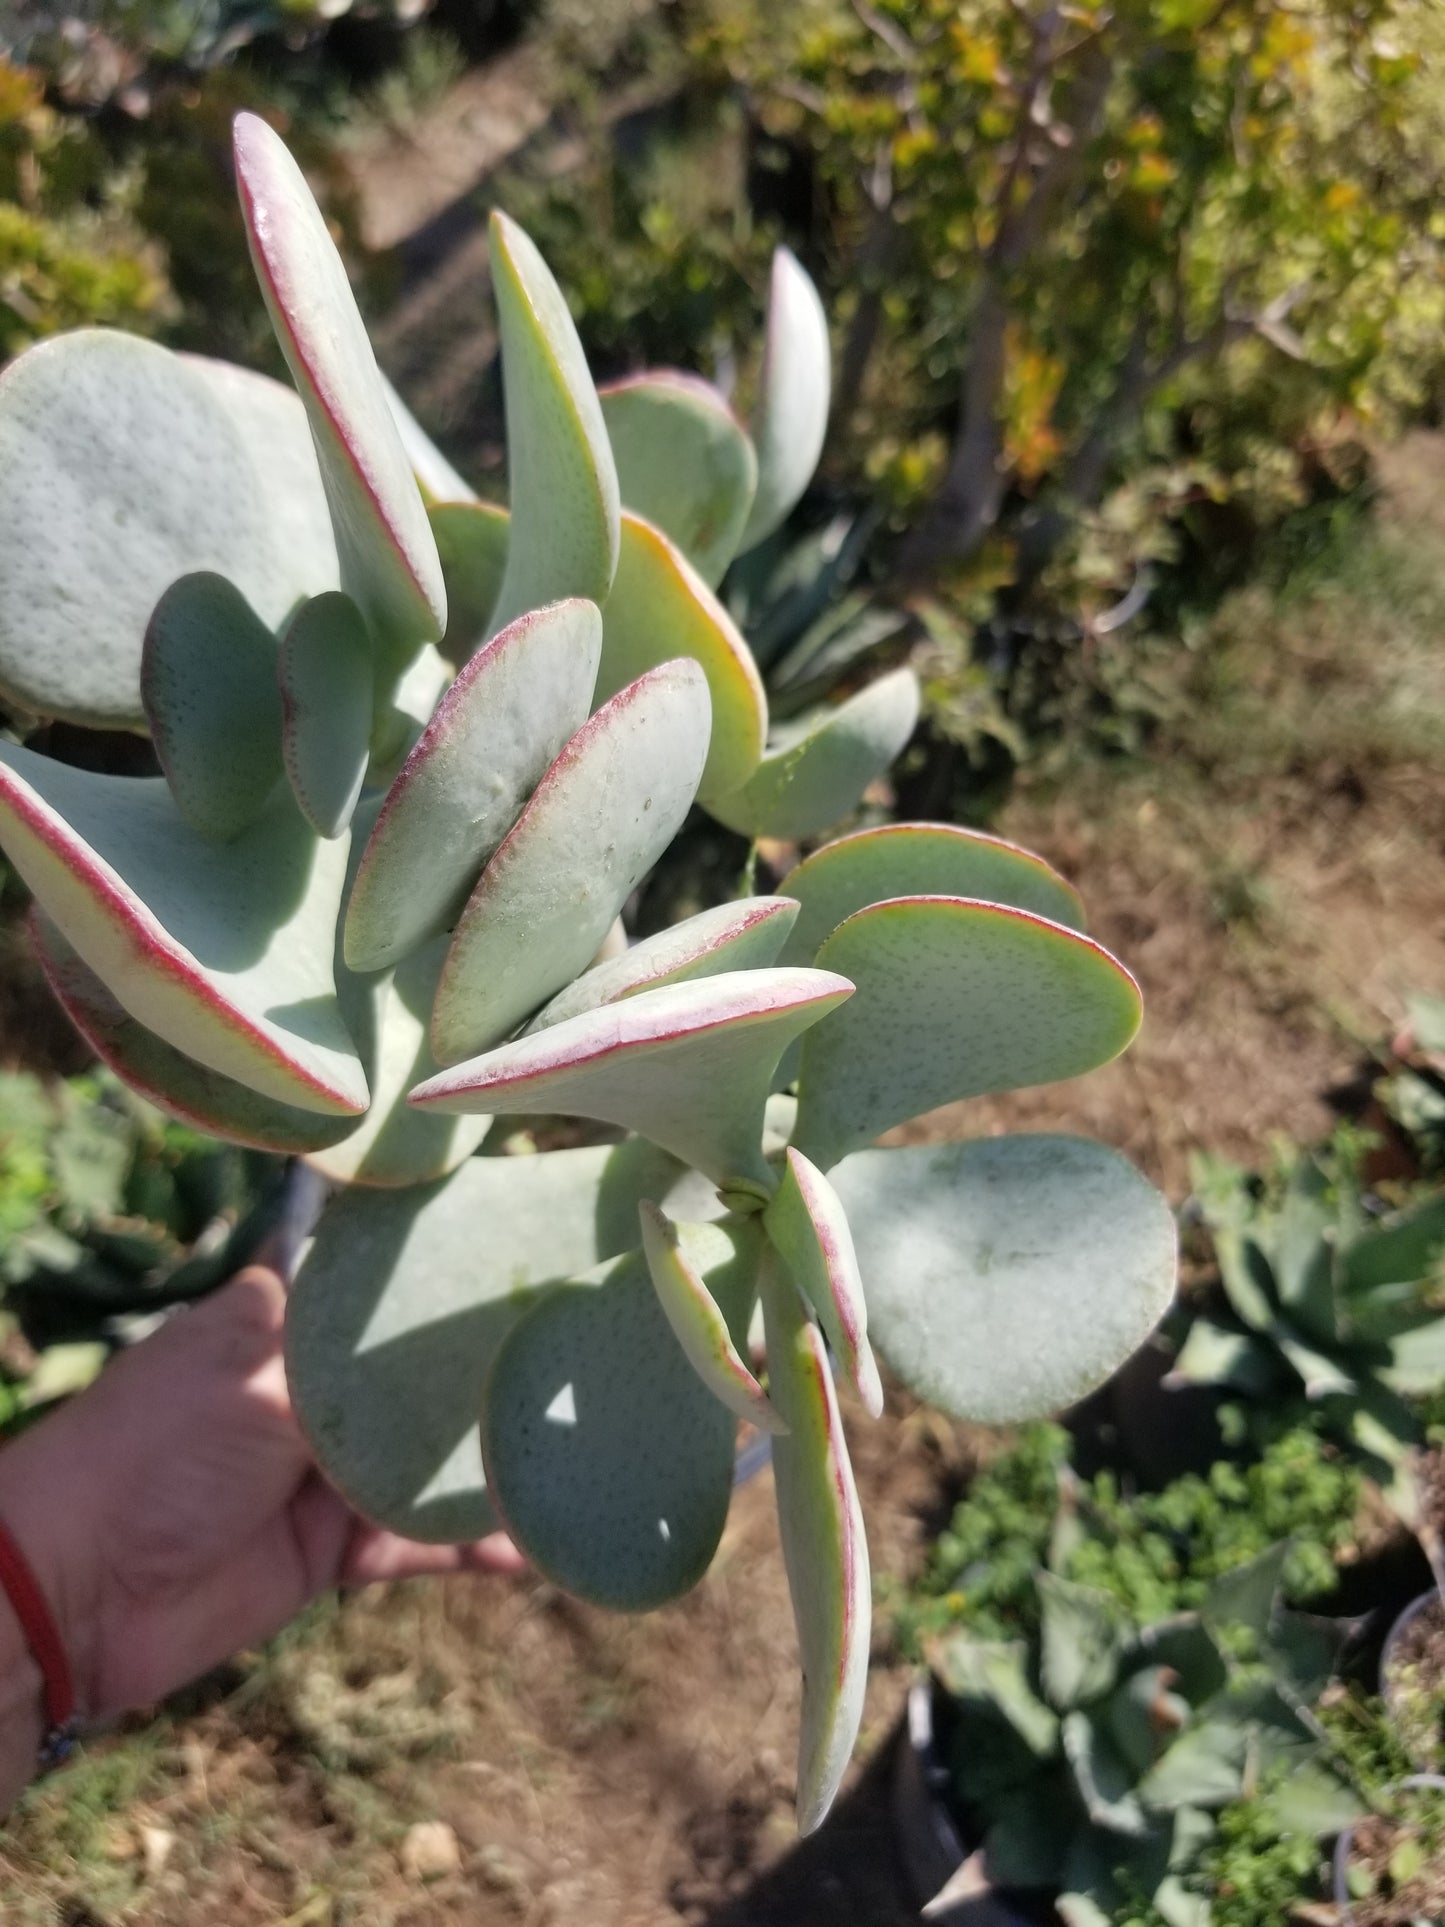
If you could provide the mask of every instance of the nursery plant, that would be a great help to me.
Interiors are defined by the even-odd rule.
[[[859,1722],[870,1618],[869,1560],[833,1374],[875,1413],[884,1398],[873,1345],[912,1390],[951,1412],[1000,1421],[1063,1407],[1106,1376],[1154,1325],[1172,1294],[1175,1237],[1167,1206],[1122,1157],[1054,1134],[871,1149],[878,1134],[946,1101],[1079,1075],[1125,1048],[1140,1019],[1138,988],[1084,931],[1075,892],[1028,852],[944,825],[902,824],[841,837],[802,859],[775,897],[742,897],[625,948],[616,919],[695,803],[745,827],[843,816],[875,767],[878,737],[838,708],[775,748],[755,665],[709,585],[734,549],[778,526],[813,467],[826,399],[813,299],[786,256],[777,265],[759,411],[747,436],[712,392],[689,378],[651,377],[598,397],[562,294],[526,235],[499,213],[490,230],[508,424],[510,513],[471,501],[387,394],[324,221],[280,138],[248,115],[235,124],[236,169],[259,283],[297,389],[105,331],[67,335],[29,351],[0,380],[0,689],[31,716],[150,733],[158,776],[102,776],[0,741],[0,846],[34,895],[33,936],[58,996],[104,1060],[145,1097],[223,1138],[300,1157],[338,1187],[295,1277],[286,1340],[293,1401],[325,1471],[364,1514],[414,1538],[464,1541],[504,1523],[541,1573],[588,1600],[639,1611],[678,1597],[706,1571],[726,1519],[739,1415],[772,1436],[780,1528],[803,1660],[799,1824],[816,1826],[838,1786]],[[613,1126],[610,1141],[529,1153],[520,1122],[551,1114]],[[747,1336],[760,1298],[764,1353]]]
[[[1256,1399],[1293,1395],[1318,1403],[1328,1423],[1351,1441],[1406,1517],[1415,1511],[1407,1461],[1424,1434],[1408,1397],[1436,1391],[1445,1377],[1445,1196],[1433,1192],[1382,1219],[1369,1217],[1349,1158],[1299,1154],[1272,1189],[1225,1161],[1198,1160],[1194,1188],[1215,1249],[1225,1304],[1197,1315],[1174,1368],[1176,1380],[1229,1385]]]

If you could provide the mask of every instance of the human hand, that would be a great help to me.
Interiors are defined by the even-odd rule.
[[[90,1390],[0,1451],[0,1515],[26,1554],[50,1602],[69,1655],[81,1714],[91,1719],[153,1702],[237,1651],[277,1633],[314,1595],[328,1587],[426,1573],[519,1570],[523,1562],[503,1534],[463,1547],[414,1545],[364,1523],[320,1476],[291,1410],[280,1352],[285,1293],[276,1274],[255,1266],[112,1362]]]

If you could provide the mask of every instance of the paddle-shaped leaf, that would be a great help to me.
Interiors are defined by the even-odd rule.
[[[407,407],[391,382],[382,373],[381,385],[405,453],[427,503],[469,503],[477,501],[475,492],[433,442]]]
[[[604,610],[604,638],[597,693],[600,700],[656,664],[679,655],[694,658],[706,676],[712,701],[712,738],[700,792],[701,801],[729,793],[748,780],[762,756],[767,726],[766,697],[754,659],[723,607],[675,546],[658,530],[631,513],[623,515],[616,577]]]
[[[436,640],[446,628],[445,590],[430,526],[345,269],[304,177],[279,136],[257,116],[242,112],[234,123],[234,150],[240,199],[255,271],[281,348],[308,413],[337,541],[343,587],[360,607],[384,660],[405,662],[422,642]]]
[[[482,1390],[494,1353],[536,1286],[586,1270],[635,1244],[639,1197],[666,1195],[679,1173],[670,1160],[636,1141],[626,1145],[518,1157],[474,1158],[438,1184],[384,1191],[353,1189],[327,1208],[291,1294],[286,1331],[287,1379],[300,1422],[331,1482],[367,1517],[409,1538],[431,1542],[468,1540],[494,1529],[498,1522],[484,1491],[478,1421]]]
[[[584,973],[548,1003],[527,1028],[537,1031],[646,988],[739,970],[772,965],[792,925],[795,908],[786,897],[754,898],[718,905],[634,945]]]
[[[1142,1011],[1137,985],[1120,964],[1091,939],[1023,911],[956,898],[919,896],[875,904],[846,920],[818,950],[819,966],[846,974],[859,988],[847,1011],[804,1045],[799,1081],[800,1110],[795,1142],[824,1169],[882,1131],[941,1104],[985,1093],[1058,1081],[1097,1067],[1124,1050],[1138,1028]]]
[[[832,1011],[852,992],[848,981],[825,971],[766,969],[734,973],[652,989],[530,1035],[439,1074],[413,1092],[413,1102],[450,1111],[547,1112],[586,1116],[637,1130],[725,1187],[732,1179],[771,1192],[775,1180],[761,1156],[760,1141],[769,1083],[777,1058],[790,1039]]]
[[[939,823],[897,822],[854,832],[825,845],[798,864],[779,885],[781,894],[798,899],[801,911],[779,959],[790,964],[810,964],[822,943],[846,918],[875,902],[906,895],[944,895],[1004,904],[1079,930],[1084,928],[1083,906],[1073,888],[1040,857],[1015,845],[977,831]]]
[[[185,825],[163,780],[98,776],[0,742],[0,846],[65,938],[135,1019],[188,1056],[280,1101],[324,1112],[364,1111],[369,1096],[358,1057],[337,1008],[330,955],[346,867],[346,841],[319,845],[283,789],[251,828],[227,845],[210,841]]]
[[[461,914],[441,978],[432,1025],[433,1049],[440,1063],[453,1063],[496,1043],[592,960],[628,897],[671,841],[691,805],[706,752],[709,710],[706,684],[695,663],[682,660],[661,665],[620,692],[577,731],[548,769],[520,817],[492,858]]]
[[[848,1219],[834,1190],[822,1173],[794,1147],[786,1151],[783,1178],[764,1215],[765,1230],[823,1329],[837,1360],[871,1416],[880,1416],[883,1406],[883,1390],[867,1334],[867,1309]]]
[[[952,1414],[989,1424],[1049,1415],[1071,1405],[1111,1374],[1146,1338],[1170,1304],[1176,1269],[1174,1225],[1166,1202],[1119,1154],[1086,1140],[1056,1136],[1017,1136],[954,1144],[867,1150],[848,1157],[832,1175],[852,1230],[869,1309],[869,1332],[887,1361],[917,1395]]]
[[[489,1491],[514,1540],[544,1575],[582,1597],[615,1609],[643,1612],[669,1602],[698,1583],[717,1548],[730,1500],[736,1420],[695,1373],[661,1309],[641,1253],[632,1253],[593,1276],[549,1291],[514,1327],[492,1364],[482,1410],[482,1450]],[[757,1239],[747,1226],[686,1226],[687,1254],[740,1337],[751,1309]]]
[[[455,922],[484,865],[513,824],[536,785],[587,717],[601,642],[601,620],[593,604],[574,599],[522,617],[502,631],[464,666],[394,782],[364,851],[347,910],[344,945],[349,966],[364,971],[382,968]]]
[[[831,388],[830,346],[826,316],[814,284],[789,250],[779,247],[773,256],[765,348],[752,431],[758,462],[757,490],[743,536],[743,547],[751,548],[780,526],[804,492],[816,468],[825,441]]]
[[[354,1118],[304,1109],[265,1096],[194,1061],[136,1021],[75,952],[48,917],[33,905],[27,921],[32,945],[57,1000],[100,1059],[138,1093],[168,1113],[201,1130],[253,1148],[285,1154],[310,1153],[337,1143],[355,1130]]]
[[[876,680],[835,708],[819,712],[787,726],[770,745],[752,776],[737,791],[704,799],[713,816],[742,835],[793,840],[817,834],[857,808],[868,786],[884,773],[906,745],[917,722],[920,698],[917,681],[911,670],[904,667]]]
[[[160,596],[178,578],[201,570],[220,573],[238,589],[268,629],[277,627],[300,598],[336,586],[337,556],[303,408],[290,392],[265,378],[104,330],[82,330],[33,347],[0,375],[0,690],[23,708],[99,727],[135,727],[144,723],[139,674],[146,626]]]
[[[803,1835],[812,1832],[826,1816],[851,1755],[861,1719],[868,1660],[871,1613],[869,1562],[862,1518],[822,1336],[806,1315],[795,1287],[775,1264],[763,1265],[762,1288],[771,1396],[789,1430],[772,1441],[778,1515],[802,1666],[803,1686],[797,1793],[798,1826]]]
[[[154,746],[180,813],[196,831],[225,840],[241,832],[259,815],[282,773],[281,714],[275,637],[250,608],[243,595],[222,576],[204,572],[182,577],[161,596],[147,628],[141,671],[142,699]]]
[[[348,595],[336,590],[303,605],[287,628],[279,653],[278,672],[282,700],[284,760],[291,787],[303,814],[320,836],[330,839],[339,836],[351,821],[367,770],[373,723],[373,665],[365,623],[358,608]]]
[[[492,621],[494,630],[529,610],[571,595],[604,603],[617,566],[619,505],[617,475],[598,399],[566,301],[533,242],[514,222],[494,210],[490,226],[490,258],[500,326],[512,520],[503,583]]]
[[[699,1269],[685,1249],[679,1230],[655,1204],[645,1200],[640,1207],[643,1252],[659,1303],[683,1351],[705,1385],[732,1413],[770,1434],[786,1428],[733,1339],[728,1322]]]
[[[450,502],[433,505],[429,515],[446,583],[449,617],[445,646],[453,662],[462,663],[490,632],[505,570],[510,519],[506,510],[483,502]]]
[[[616,464],[622,505],[664,532],[711,588],[717,584],[737,550],[757,485],[757,458],[749,438],[717,389],[696,377],[667,369],[631,377],[603,387],[598,396]]]

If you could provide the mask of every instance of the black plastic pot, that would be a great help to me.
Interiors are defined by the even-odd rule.
[[[1353,1927],[1355,1917],[1348,1892],[1347,1877],[1350,1853],[1357,1827],[1353,1824],[1338,1835],[1332,1862],[1333,1896],[1336,1904],[1340,1909],[1340,1927]],[[1420,1774],[1409,1777],[1394,1787],[1386,1789],[1386,1793],[1422,1788],[1445,1790],[1445,1776],[1434,1774]]]

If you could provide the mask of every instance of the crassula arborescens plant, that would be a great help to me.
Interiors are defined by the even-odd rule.
[[[0,688],[34,716],[150,731],[160,776],[95,775],[15,742],[0,742],[0,844],[35,896],[34,939],[59,997],[103,1058],[140,1092],[222,1136],[307,1159],[338,1186],[294,1281],[287,1362],[299,1416],[326,1471],[365,1514],[415,1538],[465,1540],[504,1522],[539,1570],[589,1600],[640,1610],[679,1596],[707,1569],[728,1509],[738,1413],[772,1435],[781,1530],[804,1665],[799,1820],[812,1827],[831,1801],[856,1734],[867,1657],[870,1573],[832,1369],[880,1408],[874,1341],[905,1383],[952,1412],[1000,1420],[1059,1408],[1104,1377],[1152,1328],[1173,1287],[1173,1225],[1161,1198],[1114,1152],[1065,1136],[869,1149],[877,1134],[947,1100],[1077,1075],[1124,1048],[1140,1017],[1129,974],[1081,931],[1077,896],[1045,863],[1007,844],[943,825],[903,824],[843,837],[802,860],[778,895],[731,902],[596,962],[628,898],[698,800],[734,822],[765,763],[766,713],[754,666],[707,584],[739,541],[785,514],[816,457],[787,408],[800,394],[784,265],[755,444],[704,386],[672,377],[599,401],[563,298],[528,238],[500,216],[492,227],[510,448],[511,518],[437,487],[439,457],[393,409],[321,217],[280,139],[249,116],[236,132],[239,182],[260,283],[297,388],[104,332],[70,335],[28,353],[0,379]],[[522,1117],[574,1115],[621,1128],[621,1142],[509,1156]],[[766,1363],[748,1341],[761,1297]]]

